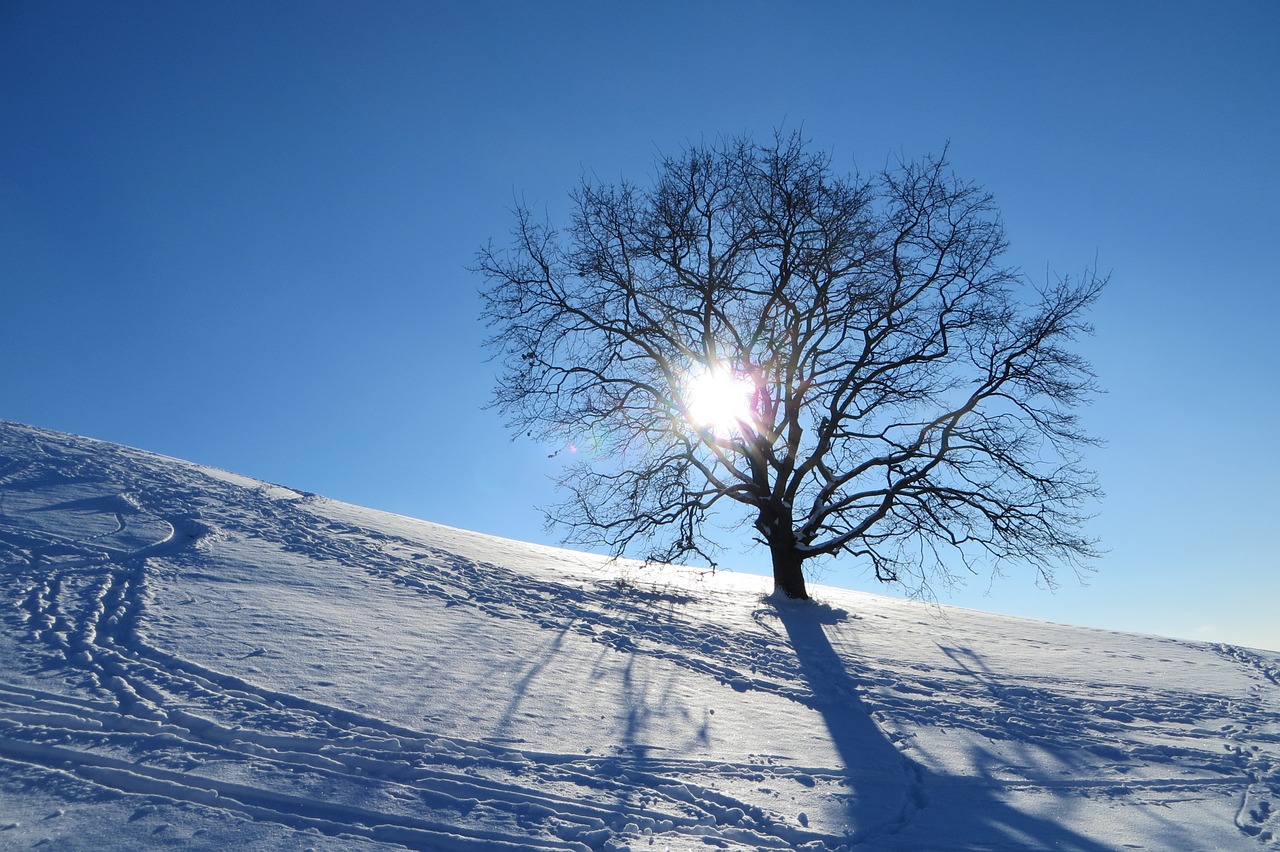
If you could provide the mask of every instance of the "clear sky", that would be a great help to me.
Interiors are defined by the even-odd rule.
[[[487,402],[494,369],[482,351],[477,278],[465,270],[482,241],[507,238],[515,198],[560,217],[579,175],[645,180],[656,154],[726,134],[799,127],[843,169],[873,171],[893,157],[936,153],[949,141],[954,170],[995,193],[1012,245],[1008,259],[1035,281],[1095,264],[1114,279],[1093,316],[1098,334],[1083,345],[1109,392],[1085,412],[1085,425],[1109,443],[1091,456],[1108,496],[1093,527],[1110,551],[1086,588],[1067,575],[1053,594],[1016,572],[993,585],[978,577],[946,602],[1051,620],[1280,649],[1280,468],[1276,456],[1280,302],[1280,3],[1184,3],[342,2],[4,2],[0,4],[0,417],[129,444],[354,502],[488,533],[550,543],[534,505],[552,502],[550,448],[510,439]],[[834,563],[820,581],[882,591],[857,563]],[[726,558],[725,568],[767,570],[764,550]]]

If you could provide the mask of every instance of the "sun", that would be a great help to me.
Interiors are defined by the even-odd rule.
[[[753,403],[755,388],[750,379],[723,367],[713,366],[693,375],[689,380],[686,389],[690,419],[696,427],[710,429],[714,434],[721,435],[742,431],[743,424],[749,424],[754,420]]]

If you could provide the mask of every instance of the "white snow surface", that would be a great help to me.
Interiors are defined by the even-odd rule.
[[[358,507],[141,451],[0,421],[0,849],[564,850],[1151,850],[1280,849],[1280,657],[1273,653],[1039,622],[824,587],[809,604],[775,600],[765,578],[629,562],[495,538]]]

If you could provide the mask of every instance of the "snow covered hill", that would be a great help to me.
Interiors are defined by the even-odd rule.
[[[1280,850],[1280,658],[1274,654],[1036,622],[828,588],[817,589],[820,604],[772,601],[764,578],[641,565],[488,537],[361,508],[132,449],[0,421],[0,848],[13,849],[556,850],[867,849]]]

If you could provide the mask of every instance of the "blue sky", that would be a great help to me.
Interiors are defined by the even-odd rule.
[[[938,152],[947,141],[955,171],[995,193],[1012,245],[1008,258],[1035,281],[1095,264],[1114,279],[1093,317],[1098,334],[1083,345],[1109,392],[1085,413],[1086,425],[1109,443],[1091,456],[1108,496],[1093,527],[1110,550],[1085,588],[1068,575],[1052,595],[1016,571],[992,586],[982,577],[942,601],[1058,621],[1280,648],[1276,426],[1280,413],[1275,327],[1280,317],[1280,103],[1280,4],[1254,3],[953,3],[27,2],[8,0],[0,19],[0,417],[125,443],[387,510],[528,541],[548,541],[534,505],[552,502],[550,449],[510,438],[486,403],[494,374],[482,348],[477,278],[465,270],[482,241],[505,238],[515,198],[559,216],[579,175],[644,180],[656,154],[720,135],[799,127],[843,169],[873,171],[891,158]],[[834,563],[822,581],[881,591],[859,565]],[[726,558],[726,568],[765,570],[764,551]]]

